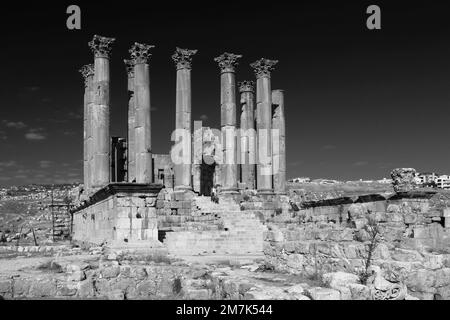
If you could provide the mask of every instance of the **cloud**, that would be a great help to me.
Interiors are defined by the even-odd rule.
[[[4,131],[0,131],[0,140],[7,140],[7,137],[5,132]]]
[[[76,132],[74,131],[65,131],[64,130],[63,135],[68,136],[72,136],[76,135]]]
[[[14,167],[18,166],[17,165],[16,161],[8,161],[4,162],[0,162],[0,167],[9,168]]]
[[[80,173],[68,173],[67,175],[69,178],[80,177]]]
[[[36,92],[40,90],[41,88],[38,86],[27,86],[29,87],[25,87],[25,90],[29,92]]]
[[[35,129],[30,129],[25,135],[25,137],[27,140],[36,141],[46,140],[47,138],[47,134],[42,131],[45,131],[41,128],[33,128]]]
[[[203,114],[200,116],[200,120],[205,121],[206,121],[210,118],[205,114]]]
[[[69,111],[68,117],[72,119],[82,119],[83,117],[83,115],[79,112],[75,112],[71,111],[70,113]]]
[[[322,150],[334,150],[338,148],[334,145],[324,145],[322,148]]]
[[[300,166],[303,162],[301,161],[295,161],[288,164],[291,166],[294,167]]]
[[[36,133],[30,132],[25,134],[25,138],[28,140],[34,141],[38,141],[45,140],[47,138],[46,135],[41,133]]]
[[[19,129],[23,129],[27,127],[27,126],[24,122],[20,121],[17,122],[4,120],[2,122],[6,127],[10,128]]]
[[[9,181],[12,179],[9,177],[0,176],[0,181]]]
[[[14,178],[19,179],[26,179],[29,177],[26,175],[21,174],[19,175],[14,176]]]
[[[50,168],[52,166],[53,162],[54,161],[43,160],[38,162],[40,163],[39,164],[40,168]]]
[[[366,161],[359,161],[354,163],[353,162],[353,166],[359,166],[357,167],[363,166],[367,166],[369,163]]]

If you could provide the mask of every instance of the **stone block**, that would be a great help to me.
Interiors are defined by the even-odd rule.
[[[155,207],[156,205],[156,198],[152,197],[146,197],[145,199],[145,203],[146,207]]]
[[[117,207],[130,207],[131,205],[131,201],[130,197],[125,197],[117,196],[116,199],[116,203]]]
[[[351,296],[352,300],[371,300],[371,292],[370,288],[364,285],[356,283],[353,283],[348,285],[349,290],[350,288]]]
[[[50,280],[36,280],[38,281],[32,283],[29,293],[31,297],[37,298],[46,297],[52,297],[56,296],[57,289],[56,284],[54,281]]]
[[[68,281],[76,282],[77,281],[82,281],[86,279],[86,276],[84,272],[80,270],[74,272],[68,275]]]
[[[14,294],[15,297],[26,296],[30,293],[29,292],[31,285],[32,282],[28,280],[24,279],[15,279],[14,282],[13,286]],[[1,293],[1,288],[0,291]]]
[[[305,291],[307,291],[307,295],[313,300],[340,300],[340,296],[341,296],[340,292],[337,290],[328,288],[314,287],[315,288],[310,288]]]
[[[328,286],[333,289],[336,289],[340,287],[345,287],[349,285],[350,284],[358,283],[359,282],[359,278],[357,275],[343,272],[335,272],[333,273],[328,273],[323,275],[322,277],[322,281]]]
[[[64,284],[57,287],[57,296],[61,296],[68,297],[75,296],[77,292],[77,287],[73,285],[69,284]]]
[[[155,281],[151,280],[146,280],[139,283],[136,288],[136,294],[143,297],[149,297],[156,294],[156,289],[157,289]]]
[[[0,295],[5,295],[3,294],[9,293],[9,295],[12,291],[12,281],[10,280],[0,280]]]
[[[110,267],[106,267],[100,270],[101,276],[106,279],[116,278],[120,273],[120,267],[116,266],[112,266]]]

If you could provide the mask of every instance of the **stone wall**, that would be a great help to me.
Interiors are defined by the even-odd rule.
[[[252,212],[233,212],[221,213],[219,219],[218,230],[195,231],[172,232],[167,234],[165,242],[169,252],[179,255],[218,254],[226,254],[244,255],[248,254],[255,255],[262,255],[263,251],[263,233],[265,229],[259,220]]]
[[[450,230],[445,220],[447,210],[439,207],[430,195],[418,195],[411,197],[404,195],[396,195],[383,201],[365,201],[355,199],[341,203],[330,203],[324,202],[317,206],[310,203],[309,207],[280,214],[267,221],[269,230],[265,235],[265,247],[266,263],[276,270],[313,277],[328,272],[344,271],[359,274],[364,268],[368,253],[369,236],[365,227],[371,218],[381,231],[381,242],[373,253],[373,264],[379,266],[394,278],[406,284],[411,295],[424,299],[450,299]]]
[[[77,241],[93,243],[99,244],[108,241],[128,242],[135,240],[157,240],[158,236],[156,209],[156,189],[145,192],[141,192],[144,190],[126,191],[121,186],[116,191],[100,192],[96,194],[99,196],[92,198],[92,202],[74,212],[73,217],[73,239]]]

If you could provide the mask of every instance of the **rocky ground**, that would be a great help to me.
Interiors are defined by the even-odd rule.
[[[112,299],[116,300],[151,299],[243,299],[258,300],[262,299],[299,300],[371,300],[375,287],[368,285],[362,285],[356,275],[340,272],[324,274],[319,278],[309,278],[265,269],[264,260],[253,262],[244,257],[212,257],[204,256],[197,259],[178,259],[170,256],[163,250],[156,250],[141,252],[130,250],[110,250],[103,247],[80,248],[68,244],[50,247],[21,247],[19,251],[12,252],[4,248],[0,253],[0,296],[4,299]],[[401,298],[414,299],[406,294]]]

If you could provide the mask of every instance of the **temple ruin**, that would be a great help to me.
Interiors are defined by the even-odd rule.
[[[124,60],[128,84],[128,137],[110,137],[110,56],[115,39],[95,35],[89,46],[94,55],[94,63],[86,65],[80,71],[85,79],[84,110],[84,186],[81,204],[74,211],[73,239],[93,243],[140,243],[159,240],[175,251],[221,253],[262,253],[263,225],[255,213],[250,210],[241,210],[240,201],[249,195],[257,197],[262,207],[272,210],[281,208],[286,189],[286,164],[284,94],[283,90],[272,90],[271,73],[278,61],[263,58],[251,64],[256,80],[244,80],[236,82],[238,61],[242,55],[225,52],[214,59],[220,69],[220,99],[221,127],[217,129],[203,127],[201,122],[192,120],[191,83],[191,69],[197,50],[177,48],[172,56],[176,69],[176,118],[170,155],[154,154],[152,150],[150,70],[149,65],[153,45],[134,43],[129,51],[130,57]],[[218,195],[219,203],[214,203],[209,199],[214,189]]]

